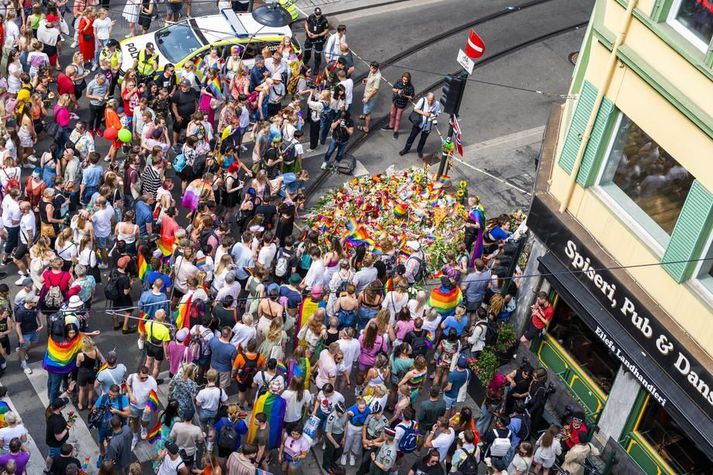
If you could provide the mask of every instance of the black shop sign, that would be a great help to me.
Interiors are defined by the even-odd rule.
[[[635,361],[637,352],[643,351],[661,367],[680,387],[706,414],[710,414],[713,407],[713,377],[657,319],[638,299],[629,292],[615,276],[615,272],[625,272],[624,270],[614,271],[607,270],[595,256],[559,219],[539,198],[535,197],[527,222],[528,226],[556,257],[619,323],[642,348],[621,348]],[[655,374],[645,375],[649,383],[654,383],[657,378]],[[599,336],[606,342],[605,329],[600,329]],[[658,402],[665,406],[665,399],[659,395]],[[664,392],[666,387],[655,389]],[[625,365],[631,372],[631,366]],[[651,392],[655,387],[647,388]]]

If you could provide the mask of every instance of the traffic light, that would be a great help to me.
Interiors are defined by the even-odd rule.
[[[467,76],[460,76],[447,75],[444,80],[444,85],[442,88],[442,96],[439,102],[443,105],[444,113],[456,115],[458,114],[467,80]]]

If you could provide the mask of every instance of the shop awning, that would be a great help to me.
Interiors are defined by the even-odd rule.
[[[636,367],[644,378],[654,384],[667,399],[665,409],[708,457],[713,458],[713,426],[710,415],[703,412],[662,368],[649,356],[641,345],[623,328],[621,324],[580,282],[554,255],[549,252],[539,259],[539,267],[548,281],[582,320],[594,330],[598,327],[604,330],[617,346]]]

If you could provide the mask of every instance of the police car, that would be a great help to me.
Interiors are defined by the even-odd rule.
[[[187,19],[164,27],[154,32],[128,38],[121,42],[122,60],[120,75],[133,66],[136,59],[148,43],[153,43],[159,57],[159,71],[168,63],[174,64],[178,71],[187,61],[194,61],[208,53],[211,47],[218,47],[220,55],[227,56],[231,45],[239,45],[245,49],[243,57],[244,64],[249,68],[253,65],[255,57],[259,55],[265,46],[274,51],[286,37],[290,37],[295,51],[299,51],[299,46],[288,26],[280,27],[264,26],[254,20],[251,14],[236,14],[233,10],[225,9],[219,14]]]

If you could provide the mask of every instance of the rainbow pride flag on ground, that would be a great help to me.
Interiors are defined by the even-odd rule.
[[[247,439],[248,443],[253,443],[254,441],[257,429],[257,423],[255,420],[255,416],[260,413],[264,413],[267,419],[269,430],[269,437],[267,446],[267,450],[273,450],[279,448],[284,427],[284,417],[287,403],[286,400],[279,395],[268,392],[257,398],[251,414]]]
[[[48,341],[48,345],[44,356],[43,365],[44,369],[50,373],[60,375],[65,375],[70,373],[76,368],[76,355],[81,351],[82,341],[82,335],[78,334],[73,340],[62,342],[58,342],[51,338]]]
[[[429,297],[428,304],[431,308],[435,309],[443,318],[454,314],[456,307],[463,301],[462,292],[458,286],[448,289],[442,286],[436,287],[438,288],[433,289]]]

